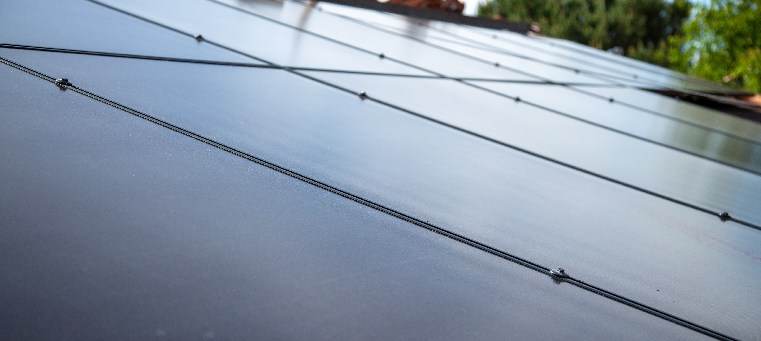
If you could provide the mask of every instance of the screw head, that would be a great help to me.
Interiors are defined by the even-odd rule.
[[[721,220],[722,221],[726,221],[730,219],[731,219],[731,217],[728,212],[724,212],[720,214],[719,217]]]
[[[573,70],[576,72],[574,73],[578,73],[576,74],[580,73],[580,70],[578,69]]]
[[[204,39],[201,34],[196,34],[198,35],[194,35],[194,39],[198,41],[199,42],[203,41]]]
[[[499,62],[495,62],[494,66],[495,65],[497,67],[501,66],[500,65],[500,63]]]
[[[616,100],[615,99],[611,97],[610,99],[609,97],[609,102],[612,103]]]
[[[360,91],[358,94],[359,97],[363,99],[367,98],[367,95],[365,91]]]
[[[566,271],[562,268],[558,268],[556,269],[552,269],[550,270],[550,274],[554,277],[568,278],[570,277]]]
[[[519,96],[516,96],[515,99],[516,102],[520,102],[521,100]]]
[[[381,58],[385,58],[385,57],[384,53],[380,53],[379,56]]]
[[[74,86],[69,81],[67,78],[60,78],[62,79],[57,79],[55,82],[56,85],[63,89],[65,89],[65,86]]]

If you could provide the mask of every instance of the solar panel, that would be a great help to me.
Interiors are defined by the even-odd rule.
[[[503,338],[692,339],[702,336],[749,339],[761,335],[757,321],[761,313],[758,265],[761,259],[760,125],[640,90],[615,86],[613,78],[594,77],[540,61],[520,60],[467,40],[487,31],[442,23],[405,29],[399,16],[357,9],[333,11],[386,27],[367,25],[328,12],[341,6],[329,5],[322,12],[293,2],[133,2],[109,0],[106,7],[90,1],[2,4],[13,17],[28,15],[37,20],[0,22],[0,70],[5,80],[0,96],[7,109],[0,112],[2,138],[0,244],[4,257],[2,298],[11,306],[0,328],[10,338],[143,338],[159,336],[182,338]],[[69,11],[78,22],[69,32],[58,30],[56,11]],[[517,62],[503,68],[483,61],[496,54]]]
[[[4,106],[0,137],[2,141],[2,235],[0,239],[3,305],[0,334],[4,339],[70,338],[75,339],[215,338],[230,339],[273,338],[404,338],[427,337],[455,338],[548,337],[615,337],[623,333],[633,338],[667,336],[686,339],[701,335],[568,285],[557,285],[545,276],[396,219],[74,93],[60,90],[55,86],[3,65],[3,79],[16,85],[0,90]]]

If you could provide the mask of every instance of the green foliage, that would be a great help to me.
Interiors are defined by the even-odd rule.
[[[479,16],[490,16],[498,15],[510,21],[529,21],[541,23],[543,34],[571,40],[599,48],[606,49],[619,46],[625,51],[644,55],[645,51],[658,49],[669,35],[680,34],[683,21],[689,16],[691,5],[685,0],[676,0],[669,2],[662,0],[496,0],[479,8]]]
[[[752,91],[761,92],[761,0],[713,0],[709,7],[698,5],[694,7],[686,0],[493,0],[479,8],[479,15],[490,17],[497,15],[509,21],[538,22],[542,28],[542,34],[574,41],[605,50],[619,46],[627,56],[734,86],[740,86]]]
[[[761,0],[713,0],[709,7],[698,6],[693,20],[684,25],[685,36],[671,38],[672,47],[669,60],[674,69],[717,81],[721,81],[729,85],[741,87],[757,92],[761,92]]]
[[[660,40],[656,46],[645,46],[641,41],[637,45],[631,47],[626,51],[625,55],[629,57],[667,68],[671,66],[671,62],[670,58],[671,54],[671,50],[666,40]]]

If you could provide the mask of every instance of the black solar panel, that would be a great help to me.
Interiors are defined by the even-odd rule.
[[[145,339],[166,337],[182,339],[337,338],[417,338],[588,337],[612,338],[624,332],[632,337],[695,337],[691,331],[567,285],[558,285],[537,273],[342,198],[69,91],[65,92],[19,71],[5,69],[2,78],[18,86],[2,88],[4,110],[2,130],[2,158],[3,189],[2,288],[0,292],[3,304],[0,334],[5,339]]]
[[[659,86],[691,83],[685,89],[706,89],[716,85],[588,50],[589,68],[574,72],[585,48],[511,33],[415,19],[321,3],[321,11],[297,2],[175,1],[70,1],[0,2],[1,117],[0,237],[3,311],[0,338],[144,339],[153,337],[246,339],[255,338],[634,339],[759,338],[761,237],[761,125],[632,87],[647,77]],[[639,76],[626,79],[624,73],[637,70]],[[604,65],[620,65],[617,75]]]

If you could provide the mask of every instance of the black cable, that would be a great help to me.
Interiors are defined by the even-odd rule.
[[[499,79],[479,78],[454,78],[425,75],[393,73],[348,70],[284,66],[276,65],[233,62],[168,57],[130,54],[107,52],[56,48],[0,43],[0,48],[24,50],[71,54],[88,55],[106,57],[163,61],[199,64],[228,66],[302,71],[315,72],[344,73],[349,74],[414,78],[461,80],[491,82],[512,83],[546,85],[554,85],[595,86],[595,84],[575,83],[549,83],[541,81]]]
[[[674,198],[634,185],[588,170],[528,150],[451,124],[427,116],[392,104],[381,100],[370,97],[363,93],[359,93],[365,98],[387,106],[470,135],[547,161],[626,187],[706,213],[713,215],[719,218],[723,221],[732,221],[761,231],[761,226],[741,220],[729,216],[725,216],[726,212],[718,212],[705,208]],[[351,94],[359,94],[356,92],[340,86],[302,73],[295,70],[283,69],[286,71],[317,82]],[[252,55],[205,39],[202,41],[221,48],[265,63],[269,65],[278,66],[276,64]],[[96,0],[86,0],[96,4],[119,11],[135,18],[143,20],[147,22],[154,23],[162,27],[166,26],[142,17],[113,7],[102,3]],[[170,28],[171,30],[195,39],[195,36],[183,31],[174,28]],[[239,11],[247,12],[239,8]],[[303,31],[307,33],[314,34],[307,31]]]
[[[198,134],[105,98],[73,85],[66,80],[59,80],[1,57],[0,62],[17,69],[31,74],[54,84],[62,89],[67,89],[123,111],[206,144],[317,187],[381,212],[470,246],[551,277],[553,280],[566,282],[588,291],[610,299],[700,333],[721,340],[737,340],[729,336],[638,302],[571,277],[564,273],[560,277],[554,270],[448,230],[386,206],[361,197],[310,177],[291,170]]]

